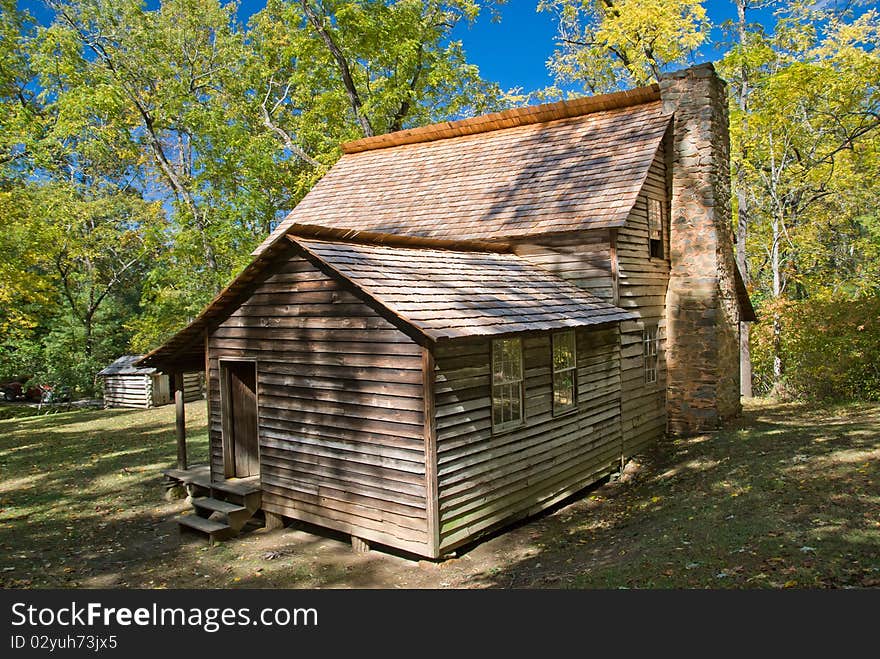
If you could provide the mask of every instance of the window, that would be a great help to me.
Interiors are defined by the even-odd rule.
[[[653,258],[664,258],[663,233],[663,204],[661,200],[650,198],[648,200],[648,233],[650,256]]]
[[[558,414],[567,412],[576,408],[576,347],[575,332],[572,330],[553,334],[552,339],[553,385],[553,413]]]
[[[497,339],[492,342],[492,424],[494,430],[501,430],[519,425],[523,420],[523,363],[521,339],[517,338]]]
[[[657,325],[650,327],[646,327],[643,332],[643,350],[645,362],[645,383],[648,384],[656,383],[658,378],[658,366],[659,338]]]

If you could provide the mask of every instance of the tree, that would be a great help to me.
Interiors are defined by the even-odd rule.
[[[139,0],[45,0],[55,15],[49,26],[39,27],[11,0],[0,0],[0,104],[0,202],[11,207],[3,215],[0,297],[10,305],[0,313],[0,325],[18,328],[33,340],[32,361],[85,362],[127,349],[146,350],[182,326],[249,260],[249,253],[340,155],[338,143],[371,134],[503,107],[508,102],[497,86],[483,81],[450,34],[457,22],[472,20],[485,6],[475,0],[324,1],[272,0],[244,26],[236,18],[236,5],[218,0],[167,0],[147,6]],[[85,382],[88,368],[66,368],[69,377]]]
[[[271,119],[277,109],[287,109],[288,124],[304,127],[319,111],[335,137],[347,139],[373,135],[453,117],[470,116],[506,106],[506,97],[497,85],[483,81],[476,66],[467,63],[461,43],[450,38],[457,23],[473,21],[485,7],[476,0],[402,0],[394,3],[381,0],[270,0],[265,9],[252,18],[250,35],[259,50],[257,60],[265,62],[260,89],[266,89],[264,109]],[[302,112],[300,121],[294,121],[290,110]],[[494,2],[483,3],[494,10]]]
[[[222,102],[214,102],[225,77],[234,76],[240,63],[240,38],[233,26],[232,5],[224,7],[214,0],[166,0],[156,12],[145,11],[140,0],[84,0],[68,3],[48,0],[58,19],[51,29],[58,45],[77,43],[81,50],[58,49],[73,58],[69,65],[81,70],[80,82],[91,90],[90,99],[96,108],[112,111],[110,127],[127,132],[149,159],[152,173],[171,190],[182,227],[195,232],[201,245],[204,267],[200,269],[216,292],[223,281],[217,275],[225,275],[211,230],[210,202],[206,199],[202,173],[197,169],[196,154],[210,151],[211,141],[223,129]]]
[[[553,13],[558,17],[557,49],[547,64],[559,83],[573,82],[581,84],[592,94],[656,82],[663,71],[672,66],[684,63],[707,38],[710,26],[701,0],[540,0],[538,10]]]
[[[45,321],[56,309],[52,283],[42,268],[43,242],[39,224],[33,221],[32,209],[34,198],[26,183],[28,175],[27,161],[33,145],[43,131],[44,126],[41,107],[33,87],[36,76],[30,57],[30,46],[35,34],[35,25],[27,13],[18,9],[15,0],[0,0],[0,126],[0,378],[9,378],[31,373],[39,363],[39,337],[45,330]]]
[[[752,82],[757,73],[774,56],[762,25],[748,20],[748,13],[757,8],[766,8],[772,0],[734,0],[737,20],[728,22],[725,27],[733,36],[733,44],[719,63],[719,71],[728,83],[730,101],[732,187],[734,194],[733,204],[736,247],[736,262],[748,288],[750,280],[747,252],[751,214],[751,200],[745,162],[748,156],[746,143],[738,137],[749,133],[749,100],[753,90]],[[752,397],[753,393],[750,345],[750,323],[740,323],[740,370],[741,392],[743,396]]]
[[[866,179],[860,172],[877,172],[877,130],[880,125],[880,63],[878,14],[871,10],[856,14],[793,4],[781,12],[772,38],[756,39],[737,56],[750,67],[751,86],[745,111],[735,107],[733,127],[734,152],[739,163],[737,182],[741,189],[747,189],[750,269],[759,296],[773,303],[785,297],[800,299],[819,293],[828,281],[841,285],[850,277],[838,265],[848,261],[869,263],[870,248],[863,237],[871,232],[863,223],[871,208],[856,202],[865,198],[865,190],[876,190],[876,179]],[[771,311],[773,326],[773,379],[779,386],[784,376],[781,315]],[[851,237],[842,249],[840,237]]]

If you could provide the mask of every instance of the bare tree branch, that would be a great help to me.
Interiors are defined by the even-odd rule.
[[[331,55],[336,62],[352,109],[359,124],[365,136],[370,137],[374,135],[374,130],[368,118],[363,111],[363,104],[353,78],[349,64],[346,58],[319,16],[315,12],[308,0],[300,0],[300,4],[308,21],[324,42]]]
[[[281,140],[287,149],[302,160],[317,168],[321,166],[320,162],[313,158],[301,147],[295,143],[289,133],[275,123],[272,118],[272,115],[288,96],[290,88],[290,83],[288,83],[282,95],[273,106],[271,112],[267,107],[271,91],[275,83],[270,79],[267,91],[260,106],[261,107],[263,124],[266,128],[277,135]]]

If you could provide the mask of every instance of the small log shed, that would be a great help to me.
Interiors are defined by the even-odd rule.
[[[169,375],[151,367],[136,366],[136,362],[144,355],[123,355],[99,372],[95,376],[103,380],[103,386],[105,407],[151,408],[169,404],[172,400],[171,379]],[[184,400],[190,402],[201,398],[203,375],[200,370],[183,374]]]

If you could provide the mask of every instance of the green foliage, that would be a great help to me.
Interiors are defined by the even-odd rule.
[[[12,0],[0,0],[0,378],[30,373],[92,391],[90,373],[120,353],[149,350],[186,324],[248,261],[250,252],[338,158],[340,141],[498,109],[523,101],[482,78],[453,37],[453,28],[503,4],[492,0],[272,0],[245,25],[238,23],[234,4],[220,0],[48,0],[55,20],[41,28]],[[874,10],[795,1],[775,3],[776,23],[765,28],[747,21],[751,0],[734,0],[743,18],[728,27],[735,38],[718,67],[730,83],[735,204],[746,254],[748,284],[763,318],[791,299],[833,313],[820,300],[874,299],[880,289],[880,89],[880,15]],[[548,64],[559,83],[578,83],[591,92],[647,83],[696,56],[710,29],[703,3],[696,0],[542,0],[537,7],[559,17],[558,48]],[[796,320],[782,313],[769,341],[756,339],[760,373],[766,374],[766,354],[801,338]],[[828,387],[836,397],[852,395],[831,374]],[[776,353],[789,383],[796,360]],[[791,382],[792,393],[809,390]]]
[[[559,83],[578,82],[591,92],[601,92],[656,82],[664,70],[673,65],[684,63],[708,37],[709,25],[701,0],[539,0],[538,10],[555,14],[558,20],[557,49],[547,64]]]
[[[739,24],[729,26],[738,39],[718,67],[730,83],[732,160],[738,232],[744,248],[749,286],[763,321],[755,328],[752,343],[757,391],[809,398],[876,398],[877,387],[858,359],[844,359],[850,374],[834,359],[838,348],[847,356],[846,345],[832,346],[823,323],[840,324],[840,334],[859,342],[873,335],[849,332],[840,315],[847,309],[859,310],[880,291],[878,215],[876,200],[880,191],[880,56],[880,16],[875,10],[839,12],[834,5],[779,3],[775,28],[768,32],[745,21],[749,0],[738,0],[742,11]],[[807,324],[798,314],[817,315]]]
[[[244,26],[236,20],[236,4],[219,0],[167,0],[148,6],[140,0],[47,0],[55,20],[39,28],[14,0],[0,0],[0,355],[0,377],[31,373],[91,393],[93,372],[119,354],[150,349],[186,324],[248,261],[250,252],[339,156],[338,143],[370,134],[504,107],[509,99],[467,62],[460,43],[450,39],[453,28],[496,3],[473,0],[272,0]]]
[[[733,50],[722,64],[722,72],[739,84],[743,67],[749,67],[748,103],[745,109],[734,97],[731,110],[733,161],[751,206],[748,248],[752,283],[770,296],[789,295],[797,298],[816,294],[830,287],[851,294],[880,287],[876,274],[876,203],[880,166],[880,86],[880,14],[871,10],[853,18],[794,5],[781,14],[772,38],[756,32],[745,45]],[[773,269],[778,271],[779,289],[773,290]],[[778,267],[774,265],[774,248],[778,253]]]
[[[781,301],[764,307],[768,320],[757,325],[751,335],[756,392],[762,394],[776,393],[786,397],[810,400],[852,401],[857,400],[880,400],[880,295],[851,299],[820,298],[800,301]],[[777,387],[773,372],[774,340],[772,317],[777,316],[785,331],[781,335],[780,352],[783,364],[783,380]]]

